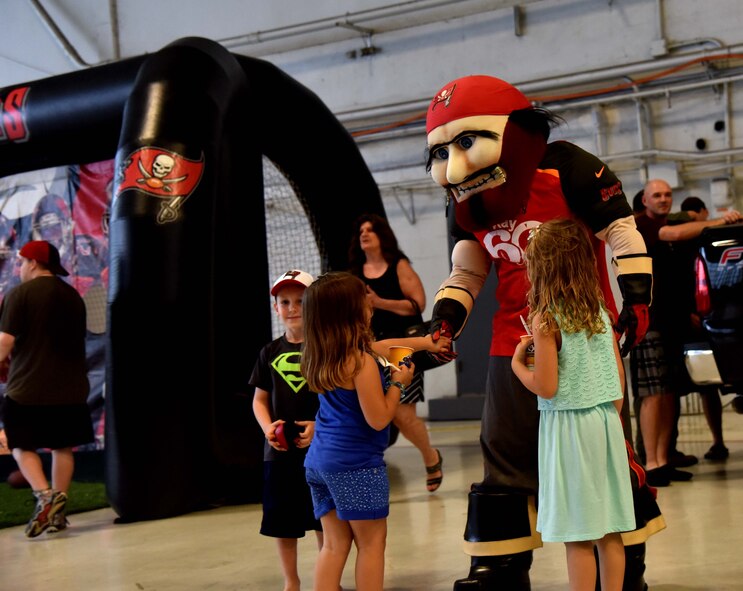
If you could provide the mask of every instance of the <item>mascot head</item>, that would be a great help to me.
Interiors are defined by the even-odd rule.
[[[436,182],[445,188],[455,202],[456,220],[463,229],[471,231],[490,229],[497,224],[515,218],[525,207],[534,173],[543,156],[553,117],[543,110],[534,108],[521,92],[505,81],[489,76],[468,76],[448,83],[434,97],[429,106],[426,119],[427,141],[427,168]]]

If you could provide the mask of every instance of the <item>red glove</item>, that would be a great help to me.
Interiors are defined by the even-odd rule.
[[[453,338],[453,331],[448,321],[444,320],[441,320],[432,333],[432,338],[435,343],[441,337]],[[436,353],[429,353],[430,356],[440,363],[446,363],[451,361],[457,357],[457,353],[452,350],[444,352]]]
[[[644,338],[647,332],[649,325],[649,307],[645,304],[633,304],[624,306],[614,327],[615,334],[618,339],[625,334],[625,340],[621,348],[621,355],[624,356]]]

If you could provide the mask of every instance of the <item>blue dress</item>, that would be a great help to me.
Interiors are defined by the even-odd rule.
[[[537,529],[545,542],[564,542],[598,540],[608,533],[631,531],[636,529],[628,459],[620,417],[612,402],[623,397],[613,347],[613,334],[607,313],[601,310],[607,332],[589,337],[585,331],[571,334],[562,331],[562,345],[558,355],[558,391],[553,399],[537,398],[540,414],[539,437],[539,483]]]

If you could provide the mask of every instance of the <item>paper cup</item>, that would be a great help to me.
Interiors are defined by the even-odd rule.
[[[522,342],[527,342],[531,341],[527,347],[526,351],[525,364],[530,370],[534,370],[534,352],[533,335],[521,335],[520,338]]]
[[[406,357],[410,356],[415,350],[409,347],[399,346],[393,346],[389,348],[388,361],[394,365],[399,366],[400,362]]]

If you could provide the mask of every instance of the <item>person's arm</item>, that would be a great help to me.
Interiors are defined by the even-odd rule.
[[[378,366],[376,362],[369,353],[364,352],[361,369],[354,379],[354,386],[358,394],[359,402],[366,422],[374,429],[379,431],[385,428],[392,420],[399,405],[402,390],[393,383],[398,381],[405,387],[410,385],[413,377],[414,366],[408,367],[403,365],[398,369],[393,371],[391,377],[391,384],[386,393],[384,392]]]
[[[557,392],[558,382],[558,366],[557,333],[546,334],[538,329],[539,318],[537,314],[534,319],[533,326],[534,358],[534,369],[530,370],[526,364],[526,349],[528,342],[522,341],[517,346],[512,359],[512,368],[515,374],[525,387],[538,396],[548,399],[553,398]]]
[[[0,332],[0,362],[5,362],[10,355],[14,346],[15,340],[14,336],[5,332]]]
[[[475,240],[464,239],[457,242],[452,251],[452,270],[449,277],[444,281],[435,296],[435,302],[432,314],[431,332],[435,333],[446,322],[451,330],[451,336],[456,339],[463,329],[474,305],[476,299],[486,280],[492,263],[486,250]]]
[[[623,394],[625,389],[625,376],[624,367],[616,339],[612,339],[616,362],[619,374],[620,384],[620,393],[622,396],[618,399],[613,401],[615,407],[620,415],[623,404]]]
[[[7,382],[10,364],[10,354],[13,348],[15,340],[14,336],[4,332],[0,332],[0,383],[4,383]]]
[[[269,445],[277,450],[286,451],[278,442],[275,433],[276,427],[285,421],[281,420],[273,421],[271,416],[270,407],[270,393],[258,387],[256,387],[253,399],[253,410],[255,417],[264,433]]]
[[[426,305],[425,289],[419,276],[412,267],[409,261],[405,259],[402,259],[398,262],[397,269],[398,280],[403,294],[414,309],[412,314],[417,314],[422,312]]]
[[[627,216],[613,221],[608,226],[596,233],[597,237],[605,241],[612,252],[612,262],[615,268],[617,281],[623,300],[620,314],[613,328],[618,338],[625,334],[625,340],[621,350],[622,356],[626,354],[643,339],[649,327],[649,306],[651,302],[652,270],[652,258],[648,256],[644,239],[640,233],[632,216]]]
[[[301,448],[308,447],[311,443],[314,436],[315,425],[315,421],[308,420],[306,421],[295,421],[296,425],[301,428],[300,432],[295,440],[296,447]]]
[[[726,211],[722,217],[711,220],[699,221],[692,221],[680,224],[670,225],[665,225],[658,231],[658,236],[661,240],[670,242],[687,240],[695,238],[699,236],[705,228],[710,227],[736,223],[743,221],[743,215],[739,212],[735,210]]]

